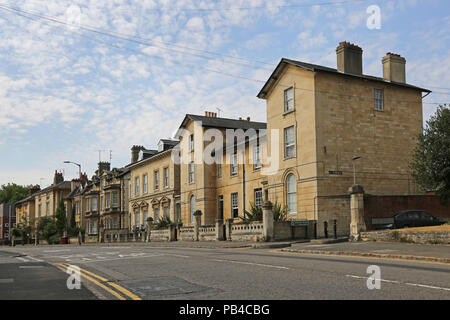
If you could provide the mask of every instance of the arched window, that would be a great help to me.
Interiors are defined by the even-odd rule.
[[[193,194],[190,198],[190,208],[191,222],[193,225],[194,220],[195,204],[195,198]]]
[[[291,173],[287,176],[286,180],[286,184],[287,204],[287,208],[288,214],[295,214],[297,211],[297,195],[296,180],[295,175]]]

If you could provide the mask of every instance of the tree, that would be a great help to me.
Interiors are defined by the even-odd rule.
[[[29,195],[29,187],[23,186],[18,185],[14,183],[9,183],[6,185],[2,185],[0,188],[0,203],[14,203],[21,200],[25,198]]]
[[[64,232],[67,231],[67,223],[66,210],[64,204],[64,200],[61,198],[55,213],[57,231],[60,236],[64,235]]]
[[[442,203],[446,205],[450,203],[450,110],[448,105],[445,104],[438,107],[436,112],[426,123],[426,127],[423,133],[419,135],[417,144],[410,167],[412,172],[412,176],[422,189],[435,191]]]
[[[52,241],[58,238],[58,230],[56,224],[54,220],[48,217],[43,217],[39,219],[39,222],[37,227],[37,231],[47,240],[49,244],[57,241]]]

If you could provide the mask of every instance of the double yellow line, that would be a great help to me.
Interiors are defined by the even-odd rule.
[[[80,275],[87,280],[115,296],[120,300],[129,300],[127,299],[136,300],[142,300],[141,298],[123,287],[105,278],[77,266],[80,270]],[[65,263],[56,263],[56,265],[65,270],[69,269],[72,265]]]

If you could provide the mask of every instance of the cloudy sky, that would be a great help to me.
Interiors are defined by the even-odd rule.
[[[234,118],[248,116],[257,121],[265,121],[265,102],[255,97],[281,57],[336,67],[335,48],[343,40],[359,44],[364,50],[364,74],[382,76],[381,59],[387,51],[402,54],[407,60],[407,82],[436,91],[424,100],[424,119],[433,113],[437,103],[450,102],[450,5],[447,0],[348,1],[344,0],[221,0],[217,1],[169,0],[39,0],[15,1],[0,0],[0,184],[9,183],[50,185],[55,169],[64,170],[67,179],[76,178],[77,166],[63,164],[64,159],[80,163],[90,177],[96,168],[101,149],[101,160],[108,160],[112,149],[112,167],[121,167],[129,162],[131,145],[136,144],[155,149],[159,138],[168,138],[172,136],[186,113],[203,114],[205,110],[216,112],[221,109],[221,116]],[[381,10],[381,29],[369,29],[367,7],[377,4]]]

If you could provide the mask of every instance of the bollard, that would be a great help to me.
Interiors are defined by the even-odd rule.
[[[333,229],[334,233],[334,238],[337,239],[337,221],[335,218],[333,221],[333,227],[334,231]]]
[[[317,239],[317,222],[315,219],[313,223],[314,233],[314,239]]]
[[[325,238],[328,238],[328,222],[326,221],[324,221],[324,232]]]

